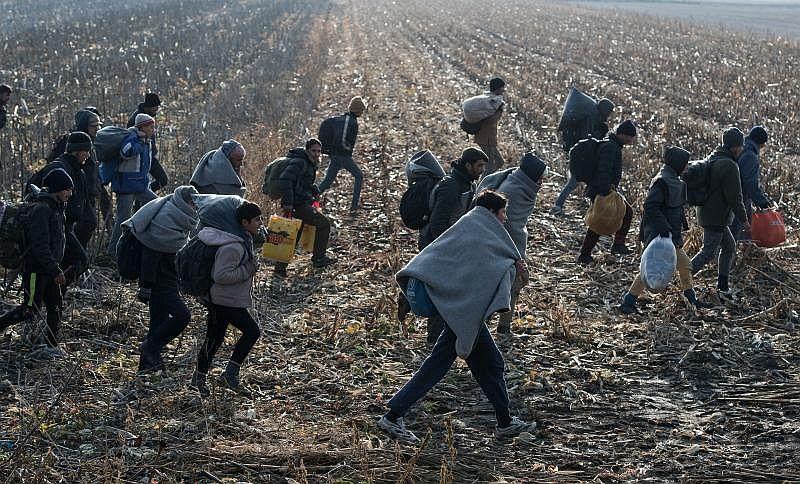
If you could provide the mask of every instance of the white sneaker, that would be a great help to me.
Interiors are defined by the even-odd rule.
[[[517,437],[521,432],[531,432],[536,428],[537,424],[534,422],[526,422],[515,416],[507,427],[495,427],[495,437],[500,439]]]
[[[393,438],[401,442],[412,444],[416,444],[420,441],[411,431],[406,428],[402,417],[398,418],[395,422],[393,422],[384,416],[378,422],[379,427],[389,434]]]

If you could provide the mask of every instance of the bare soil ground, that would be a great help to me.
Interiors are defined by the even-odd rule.
[[[306,126],[313,127],[354,94],[364,94],[371,106],[362,123],[357,158],[367,173],[363,208],[354,219],[345,216],[352,179],[343,172],[329,194],[326,209],[338,222],[333,248],[341,262],[326,271],[311,270],[307,254],[292,263],[288,281],[272,279],[267,264],[257,280],[255,313],[264,333],[242,371],[252,399],[214,386],[212,397],[202,400],[186,388],[204,328],[202,307],[194,305],[191,327],[167,350],[167,372],[137,377],[138,344],[147,327],[147,308],[134,300],[135,287],[114,282],[112,270],[98,267],[68,299],[64,335],[68,357],[54,362],[38,361],[24,335],[33,329],[25,326],[0,335],[0,441],[0,474],[10,482],[151,481],[240,482],[509,482],[687,480],[738,482],[800,480],[798,295],[800,290],[796,116],[800,93],[792,82],[800,48],[791,43],[752,47],[743,36],[731,39],[654,20],[630,20],[617,14],[515,1],[505,2],[486,20],[483,2],[401,2],[356,0],[333,5],[315,41],[329,48],[324,75],[307,77],[298,90],[315,89],[319,101]],[[425,440],[417,447],[398,446],[375,427],[387,401],[427,355],[422,322],[400,324],[394,319],[394,274],[414,253],[416,235],[401,226],[396,208],[404,186],[402,165],[413,151],[429,147],[444,161],[454,158],[469,141],[458,128],[458,104],[494,74],[510,80],[510,108],[501,125],[501,150],[511,164],[530,146],[552,165],[530,223],[529,261],[533,281],[524,291],[512,338],[498,340],[506,360],[506,374],[515,413],[539,423],[536,433],[506,443],[494,440],[492,410],[462,362],[407,417],[411,428]],[[753,117],[770,125],[776,141],[765,157],[765,183],[786,214],[791,238],[783,247],[767,251],[743,247],[733,277],[738,302],[691,314],[682,306],[676,288],[650,298],[639,316],[622,317],[614,309],[638,268],[638,255],[615,258],[602,241],[596,265],[586,268],[573,263],[583,231],[583,205],[574,194],[562,219],[547,213],[563,181],[564,159],[553,131],[561,104],[571,81],[596,95],[608,95],[622,107],[614,116],[641,119],[642,141],[626,154],[626,194],[638,209],[649,178],[658,170],[658,153],[665,142],[680,143],[701,154],[709,150],[723,127],[736,122],[745,129]],[[244,125],[239,133],[249,150],[249,185],[257,190],[261,167],[300,138]],[[702,297],[716,302],[713,267],[696,279]],[[743,82],[734,75],[766,55],[771,63]],[[211,373],[220,372],[236,333],[232,329]],[[688,253],[698,250],[698,229],[688,234]],[[728,64],[712,61],[723,44]],[[630,35],[646,35],[647,43],[628,43]],[[755,93],[734,102],[735,90]],[[706,70],[693,69],[694,51]]]

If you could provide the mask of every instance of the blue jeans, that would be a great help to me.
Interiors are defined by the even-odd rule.
[[[447,373],[457,357],[455,348],[456,336],[446,324],[429,355],[420,368],[413,376],[392,398],[388,403],[389,408],[395,413],[401,416],[405,415],[411,406],[426,395]],[[472,374],[493,406],[499,421],[508,417],[510,402],[504,377],[504,361],[485,323],[481,323],[474,348],[466,360]]]
[[[321,193],[326,191],[337,177],[338,173],[341,169],[347,170],[354,178],[353,195],[350,210],[355,210],[359,207],[360,196],[363,180],[363,173],[359,166],[354,161],[351,155],[329,155],[329,164],[326,170],[324,180],[319,184],[319,189]]]
[[[149,189],[138,193],[124,194],[116,193],[116,218],[107,250],[112,257],[116,257],[116,247],[121,235],[121,224],[131,217],[134,203],[136,201],[144,204],[158,197],[150,190]]]
[[[554,205],[559,207],[563,207],[567,199],[572,192],[577,188],[579,183],[570,172],[567,183],[562,190],[559,195]]]

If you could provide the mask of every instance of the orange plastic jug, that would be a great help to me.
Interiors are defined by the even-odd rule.
[[[760,211],[753,213],[751,227],[751,236],[754,242],[760,247],[775,247],[786,241],[786,227],[782,215],[776,210],[768,209],[770,210]]]
[[[269,220],[267,230],[268,234],[262,250],[262,256],[267,259],[279,262],[289,263],[294,256],[298,233],[303,222],[298,219],[289,219],[276,215],[272,215]]]

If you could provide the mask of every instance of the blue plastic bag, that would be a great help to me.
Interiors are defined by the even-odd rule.
[[[425,317],[433,317],[436,313],[435,308],[428,294],[425,284],[421,281],[415,278],[411,277],[408,281],[406,288],[406,297],[413,313],[418,316]]]
[[[640,275],[646,286],[649,291],[655,293],[663,292],[669,284],[672,279],[676,268],[677,260],[677,254],[673,243],[670,237],[664,237],[658,236],[652,240],[643,253],[640,264]]]

